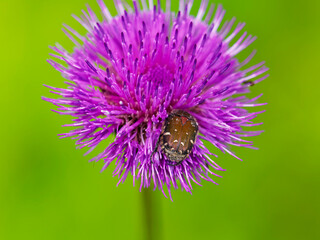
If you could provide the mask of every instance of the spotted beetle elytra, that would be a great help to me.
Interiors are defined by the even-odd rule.
[[[150,157],[151,158],[156,151],[160,145],[162,152],[166,155],[167,159],[167,164],[175,166],[180,164],[188,157],[192,150],[198,133],[198,124],[195,118],[188,113],[182,110],[175,110],[170,113],[165,122],[162,128],[162,131],[158,140],[155,148]]]

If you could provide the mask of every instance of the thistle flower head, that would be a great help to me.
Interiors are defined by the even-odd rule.
[[[171,198],[170,189],[180,186],[188,192],[192,190],[192,182],[200,184],[201,179],[214,182],[209,175],[217,175],[214,171],[223,171],[212,159],[213,154],[204,146],[204,141],[208,141],[217,149],[235,156],[229,149],[230,145],[252,148],[252,142],[240,138],[257,135],[257,131],[244,132],[243,127],[258,125],[251,122],[259,112],[250,113],[243,107],[261,106],[254,101],[260,97],[249,99],[242,94],[248,93],[251,86],[265,79],[267,75],[259,77],[268,70],[262,63],[242,70],[254,55],[254,51],[241,63],[234,57],[256,39],[247,33],[237,36],[245,24],[239,23],[231,33],[235,18],[220,26],[225,12],[220,4],[215,11],[212,4],[204,18],[208,1],[202,1],[197,16],[191,16],[192,1],[188,2],[181,0],[177,15],[170,10],[170,0],[166,1],[165,10],[161,8],[160,1],[154,6],[141,0],[141,9],[139,2],[133,0],[133,7],[115,0],[118,16],[112,17],[102,0],[98,0],[104,20],[100,22],[89,6],[81,17],[73,16],[87,31],[86,36],[82,36],[66,24],[64,31],[76,46],[73,53],[69,53],[59,45],[51,48],[57,53],[52,55],[59,61],[47,61],[68,80],[66,88],[48,87],[61,97],[57,99],[43,98],[59,107],[56,112],[73,116],[75,122],[69,125],[77,128],[61,136],[77,138],[77,146],[93,149],[103,140],[115,133],[115,140],[91,161],[104,160],[104,169],[114,162],[116,166],[113,174],[120,178],[119,183],[124,182],[129,173],[133,176],[133,182],[140,178],[140,189],[152,185],[163,192],[166,185]],[[162,148],[164,143],[160,141],[167,118],[173,112],[179,110],[185,112],[195,119],[199,131],[187,155],[176,167],[167,163],[171,160]],[[60,59],[66,64],[59,64]]]

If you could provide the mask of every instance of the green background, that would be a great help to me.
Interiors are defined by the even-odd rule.
[[[173,202],[163,197],[159,191],[153,192],[154,208],[154,228],[159,239],[224,239],[228,240],[285,239],[320,239],[319,156],[319,126],[320,112],[319,103],[320,1],[264,0],[250,0],[234,1],[220,0],[227,12],[225,20],[237,15],[237,20],[247,22],[245,30],[257,36],[257,40],[245,53],[257,48],[258,52],[252,63],[257,63],[265,59],[271,77],[252,88],[252,96],[264,93],[260,101],[269,104],[255,110],[268,110],[256,119],[265,123],[257,129],[264,129],[265,133],[253,139],[259,150],[234,149],[239,156],[243,158],[243,162],[212,149],[214,153],[219,153],[218,164],[227,169],[222,178],[214,178],[220,186],[202,181],[203,187],[194,185],[193,195],[178,190],[173,191]],[[59,140],[56,134],[67,131],[60,126],[70,122],[71,118],[51,112],[52,105],[41,100],[41,96],[52,96],[42,84],[63,87],[63,77],[46,62],[51,50],[47,47],[58,42],[71,51],[73,45],[61,30],[63,22],[86,33],[71,16],[72,12],[79,15],[87,2],[98,14],[98,5],[94,0],[14,1],[0,0],[1,50],[1,119],[0,206],[0,239],[142,239],[145,231],[143,216],[142,194],[132,184],[132,177],[116,188],[117,179],[111,176],[114,165],[100,174],[101,163],[87,163],[94,154],[83,156],[85,150],[76,150],[74,140],[68,139]],[[114,16],[115,12],[112,2],[108,0],[107,4]]]

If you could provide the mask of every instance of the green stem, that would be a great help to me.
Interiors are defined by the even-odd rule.
[[[144,229],[145,235],[145,239],[148,240],[154,240],[153,231],[153,211],[152,192],[150,188],[143,188],[142,193],[142,202],[143,206],[142,207],[144,211],[144,220],[143,218],[144,224],[142,225],[146,228]]]

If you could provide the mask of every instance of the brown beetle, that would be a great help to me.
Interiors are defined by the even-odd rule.
[[[197,122],[193,116],[186,112],[182,110],[174,110],[167,118],[163,127],[155,149],[151,155],[150,159],[157,150],[159,145],[164,153],[168,159],[167,164],[175,166],[181,164],[184,159],[186,159],[192,150],[194,144],[198,133],[198,126]]]

